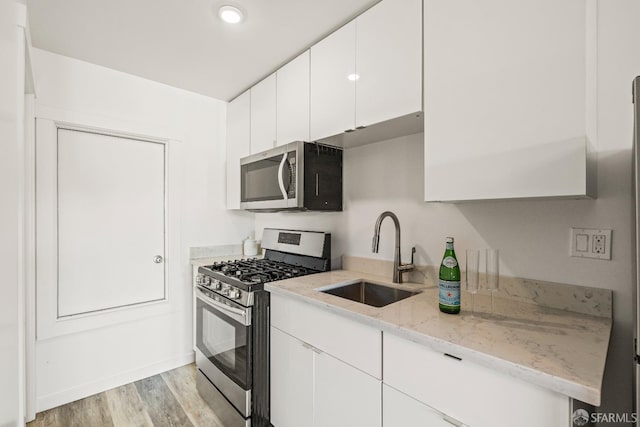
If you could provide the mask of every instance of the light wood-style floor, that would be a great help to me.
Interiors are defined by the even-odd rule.
[[[34,421],[26,425],[30,427],[100,427],[104,426],[125,427],[131,426],[180,427],[224,427],[210,408],[201,398],[196,389],[196,369],[194,363],[170,371],[113,389],[58,407],[39,413]]]

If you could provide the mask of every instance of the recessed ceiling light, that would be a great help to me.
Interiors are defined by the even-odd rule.
[[[236,7],[228,5],[225,5],[219,8],[218,15],[223,21],[231,24],[235,24],[240,22],[243,20],[244,16],[241,10]]]
[[[359,74],[355,74],[355,73],[347,76],[348,80],[353,81],[355,81],[359,79],[360,78]]]

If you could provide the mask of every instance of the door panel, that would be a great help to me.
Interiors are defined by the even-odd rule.
[[[357,27],[356,70],[360,77],[356,83],[356,126],[367,126],[422,110],[422,0],[386,0],[377,4],[356,19]]]
[[[315,427],[331,427],[338,426],[361,427],[381,427],[382,411],[381,405],[382,397],[381,381],[325,353],[315,354],[315,382],[314,392],[315,406]]]
[[[250,155],[250,112],[251,100],[250,91],[246,91],[228,104],[227,117],[227,138],[226,169],[227,176],[226,189],[226,209],[240,209],[240,190],[241,181],[240,158]]]
[[[308,50],[278,70],[276,74],[277,82],[276,89],[277,147],[295,141],[309,141],[310,87],[310,51]]]
[[[304,347],[302,342],[272,326],[270,336],[271,343],[270,347],[271,389],[271,421],[274,426],[281,427],[290,427],[313,426],[313,383],[314,379],[313,372],[314,353],[311,349]]]
[[[355,121],[356,71],[355,66],[356,44],[356,24],[353,20],[310,48],[310,140],[314,141],[342,133],[355,128]]]
[[[276,75],[274,73],[262,81],[251,88],[250,119],[250,153],[255,154],[275,147],[276,143]]]
[[[165,298],[164,262],[153,258],[157,256],[164,258],[164,180],[165,148],[163,144],[59,128],[57,142],[58,166],[58,317],[68,316],[157,300]]]

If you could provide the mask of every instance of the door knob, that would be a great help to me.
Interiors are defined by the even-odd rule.
[[[158,264],[163,262],[163,257],[161,255],[157,255],[153,258],[153,262]]]

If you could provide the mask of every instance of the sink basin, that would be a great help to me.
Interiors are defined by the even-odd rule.
[[[418,294],[419,292],[405,290],[391,287],[369,282],[362,280],[325,288],[317,290],[321,292],[326,293],[357,302],[376,307],[383,307],[414,295]]]

